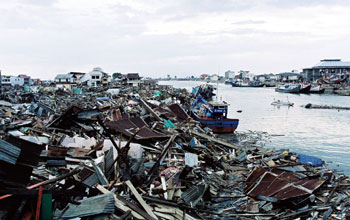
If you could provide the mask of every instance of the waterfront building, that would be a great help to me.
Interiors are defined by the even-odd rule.
[[[294,83],[302,81],[303,79],[302,75],[296,71],[293,70],[292,72],[283,72],[276,75],[277,77],[277,81],[282,82],[290,83]]]
[[[219,76],[215,74],[214,74],[210,76],[210,80],[211,82],[215,82],[219,81]]]
[[[235,76],[235,72],[230,70],[229,70],[225,72],[225,79],[233,79]]]
[[[254,76],[254,80],[262,82],[265,82],[267,79],[267,75],[265,74],[261,75],[256,75]]]
[[[201,74],[200,77],[201,80],[207,80],[208,78],[208,74]]]
[[[340,59],[324,59],[312,67],[310,68],[304,68],[302,73],[306,76],[306,80],[311,82],[319,79],[323,77],[330,77],[336,75],[341,75],[345,76],[350,74],[350,62],[345,62]]]

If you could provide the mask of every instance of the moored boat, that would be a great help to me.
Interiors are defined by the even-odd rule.
[[[301,84],[300,90],[299,93],[307,94],[310,93],[310,90],[312,86],[311,84]]]
[[[264,85],[265,84],[258,81],[252,82],[247,82],[237,81],[235,82],[231,82],[232,87],[263,87]]]
[[[288,84],[284,85],[285,84],[281,85],[276,88],[275,89],[276,92],[291,93],[299,93],[300,91],[300,87],[302,86],[298,85],[290,85]]]
[[[271,105],[280,106],[294,106],[294,103],[289,102],[289,100],[285,101],[278,100],[274,100],[271,104]]]
[[[227,118],[228,108],[229,104],[225,102],[207,102],[203,97],[199,96],[195,101],[192,106],[191,115],[195,120],[200,122],[202,126],[210,128],[213,132],[218,133],[230,133],[234,132],[237,128],[239,123],[239,119],[235,119]]]
[[[323,94],[325,92],[325,88],[322,88],[321,85],[316,85],[318,86],[311,87],[310,92],[310,93],[317,94]]]

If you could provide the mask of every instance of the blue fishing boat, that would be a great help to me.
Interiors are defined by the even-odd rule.
[[[237,128],[239,123],[239,119],[235,119],[227,118],[228,108],[229,104],[225,102],[207,102],[202,96],[198,96],[194,102],[192,106],[191,115],[195,120],[200,122],[203,127],[208,127],[214,131],[212,132],[219,133],[230,133],[234,132]]]
[[[301,85],[288,85],[290,84],[282,85],[284,84],[281,85],[276,88],[275,89],[276,92],[291,93],[299,93],[301,88]]]

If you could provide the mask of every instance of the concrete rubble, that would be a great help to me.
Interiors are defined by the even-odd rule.
[[[142,88],[124,87],[113,89],[83,89],[80,95],[67,91],[56,91],[48,88],[40,89],[35,93],[16,91],[10,91],[3,95],[0,106],[0,219],[185,219],[345,219],[350,217],[350,185],[349,178],[340,172],[328,169],[326,163],[318,158],[282,150],[266,149],[264,145],[267,134],[255,132],[238,132],[225,136],[214,134],[189,117],[189,110],[194,97],[185,90],[177,89],[167,86],[154,85]]]

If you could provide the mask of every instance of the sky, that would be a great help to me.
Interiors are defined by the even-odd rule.
[[[317,63],[322,59],[331,58],[339,58],[345,61],[350,61],[349,53],[350,23],[350,1],[346,0],[187,0],[8,0],[0,2],[0,69],[4,75],[28,74],[34,78],[52,79],[58,74],[63,74],[71,71],[88,72],[95,67],[100,67],[107,73],[119,72],[124,73],[137,72],[144,77],[164,77],[168,75],[182,77],[206,73],[223,75],[226,70],[248,70],[255,74],[287,72],[295,69],[300,71]]]

